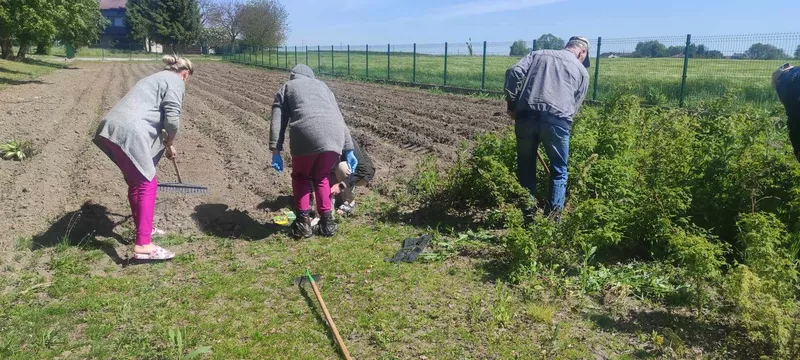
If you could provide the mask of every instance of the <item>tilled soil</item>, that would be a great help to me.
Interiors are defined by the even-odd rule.
[[[60,71],[45,77],[42,82],[12,87],[0,93],[0,140],[32,140],[39,153],[24,162],[0,161],[0,244],[9,245],[20,239],[34,237],[34,247],[54,244],[72,231],[94,231],[106,237],[121,233],[117,226],[127,223],[129,212],[124,181],[117,167],[91,143],[91,139],[99,120],[138,80],[158,70],[156,64],[82,63],[72,69]],[[183,181],[208,186],[211,191],[204,195],[159,194],[155,224],[160,229],[183,234],[207,233],[225,237],[261,238],[268,234],[261,226],[282,208],[291,206],[290,169],[279,175],[269,167],[269,111],[275,91],[288,79],[288,74],[214,63],[200,63],[188,85],[177,148]],[[422,90],[332,80],[327,82],[334,92],[351,131],[374,160],[378,172],[375,182],[387,182],[398,176],[407,176],[420,156],[434,154],[444,161],[452,160],[460,143],[486,131],[500,131],[512,123],[501,114],[504,106],[501,101],[452,95],[434,95]],[[100,216],[86,229],[76,229],[75,214],[90,211]],[[158,176],[161,182],[176,181],[169,161],[161,161]]]

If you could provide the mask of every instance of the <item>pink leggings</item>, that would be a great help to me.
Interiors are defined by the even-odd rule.
[[[313,184],[319,214],[331,211],[332,205],[330,198],[330,187],[328,177],[330,172],[339,160],[339,154],[332,151],[304,156],[292,156],[292,163],[293,170],[292,175],[292,184],[296,208],[298,212],[306,212],[310,211],[310,207],[311,185]]]
[[[111,152],[115,162],[122,172],[128,186],[128,195],[133,218],[136,228],[136,236],[135,245],[144,246],[151,243],[151,237],[153,229],[153,221],[157,191],[157,181],[155,177],[151,180],[146,179],[140,172],[129,158],[119,146],[106,139],[103,139],[105,145]]]

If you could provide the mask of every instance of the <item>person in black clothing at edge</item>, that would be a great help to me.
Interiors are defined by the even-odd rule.
[[[772,84],[785,108],[788,119],[787,124],[789,136],[795,158],[800,162],[800,67],[791,66],[788,62],[773,73],[772,78]]]
[[[336,197],[334,204],[341,204],[337,210],[337,214],[341,216],[347,216],[351,214],[356,206],[355,197],[355,189],[359,186],[367,186],[372,180],[375,174],[375,169],[371,159],[367,153],[363,150],[354,137],[353,142],[355,155],[358,160],[358,164],[354,172],[351,173],[345,158],[341,158],[339,163],[331,172],[329,179],[331,186],[331,195]]]
[[[355,171],[351,173],[346,160],[342,155],[339,162],[331,171],[329,175],[329,183],[331,187],[331,195],[336,213],[340,216],[349,216],[354,210],[356,206],[355,195],[355,189],[360,186],[367,186],[372,180],[376,172],[371,159],[353,136],[354,154],[358,162]],[[317,225],[318,219],[312,219],[312,226]],[[316,201],[312,193],[312,201]],[[336,204],[340,204],[337,209]]]

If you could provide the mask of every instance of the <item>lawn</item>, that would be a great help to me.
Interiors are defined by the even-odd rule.
[[[333,359],[339,356],[312,291],[293,286],[293,279],[308,269],[323,276],[321,293],[355,359],[551,358],[590,358],[595,343],[606,349],[630,348],[631,334],[623,339],[597,330],[598,326],[588,315],[570,309],[581,301],[564,293],[556,303],[546,290],[524,297],[519,290],[499,280],[503,270],[492,260],[497,246],[462,238],[457,245],[474,255],[447,258],[441,245],[436,245],[438,259],[398,265],[383,261],[397,251],[404,238],[421,234],[420,229],[374,219],[381,211],[376,197],[368,197],[362,205],[366,214],[343,223],[337,237],[297,242],[279,233],[257,242],[210,237],[170,237],[160,242],[180,251],[180,256],[170,263],[119,267],[105,254],[116,245],[111,238],[76,243],[62,242],[53,247],[35,250],[35,239],[19,239],[15,261],[24,265],[15,278],[0,277],[0,288],[14,289],[0,293],[0,333],[0,355],[5,359],[56,358],[179,359],[178,354],[209,346],[215,359]],[[170,331],[183,334],[183,348],[170,339]],[[435,233],[438,242],[455,241],[451,236]]]
[[[9,61],[0,59],[0,90],[4,89],[9,86],[18,85],[37,82],[40,77],[49,73],[57,69],[63,68],[65,66],[49,62],[31,60],[24,62]]]
[[[350,54],[337,48],[318,51],[310,48],[308,54],[299,47],[296,54],[293,47],[287,51],[262,50],[234,55],[234,61],[258,64],[273,67],[290,68],[297,63],[306,63],[319,72],[332,75],[435,85],[446,85],[451,87],[482,89],[483,59],[481,56],[450,55],[447,59],[447,79],[445,80],[445,56],[418,54],[416,60],[416,76],[414,72],[414,55],[410,52],[392,52],[387,56],[386,47],[377,52],[371,47],[368,54],[363,47],[358,49],[352,48]],[[690,59],[688,68],[685,98],[687,103],[719,97],[729,92],[736,94],[743,101],[757,103],[770,103],[778,100],[770,86],[770,74],[786,60],[773,60]],[[659,105],[677,103],[680,97],[684,58],[641,59],[627,58],[600,59],[596,100],[608,99],[617,93],[632,93],[642,96],[646,102]],[[505,71],[519,59],[507,56],[487,56],[485,80],[483,89],[498,92],[503,90]],[[598,64],[597,59],[593,57],[593,67],[589,70],[591,81],[588,98],[594,99],[595,68]],[[419,49],[419,51],[442,52],[443,49]]]

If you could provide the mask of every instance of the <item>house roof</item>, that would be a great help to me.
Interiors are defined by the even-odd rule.
[[[126,8],[126,0],[100,0],[99,5],[101,10],[122,9]]]

